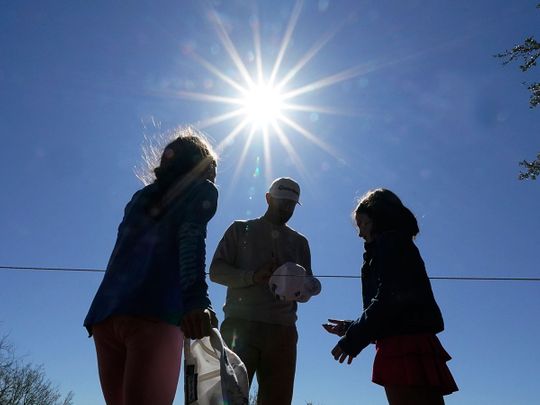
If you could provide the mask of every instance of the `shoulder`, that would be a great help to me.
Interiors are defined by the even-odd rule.
[[[192,192],[195,198],[206,198],[217,201],[218,196],[219,192],[215,184],[208,180],[207,180],[197,183],[193,186],[193,190]]]
[[[151,198],[156,192],[156,188],[153,183],[152,184],[144,186],[144,187],[136,191],[132,196],[128,204],[132,204],[140,201],[145,200],[145,201]]]
[[[180,213],[185,212],[189,218],[199,218],[207,221],[212,218],[217,210],[218,191],[215,185],[209,181],[203,181],[192,186],[185,198],[185,204],[180,199],[175,210]]]
[[[243,232],[247,232],[250,228],[254,228],[252,227],[257,225],[256,224],[255,220],[236,220],[231,223],[231,224],[228,229],[228,231],[233,231],[237,233]]]
[[[152,183],[138,190],[134,193],[129,201],[124,208],[124,215],[127,216],[131,212],[139,210],[133,207],[138,207],[147,205],[151,200],[155,192],[155,188]]]
[[[254,220],[236,220],[234,221],[233,221],[232,225],[237,226],[245,226],[249,224],[253,224],[254,222]]]
[[[399,231],[392,230],[384,232],[378,236],[376,240],[378,245],[403,245],[412,243],[412,238],[403,232]]]
[[[416,245],[415,247],[412,237],[401,231],[387,231],[378,236],[376,240],[376,246],[375,251],[380,253],[389,254],[402,254],[413,251],[417,251]]]
[[[269,227],[261,218],[256,218],[254,219],[240,220],[236,220],[232,222],[226,230],[226,234],[244,235],[245,236],[249,234],[257,234],[264,231]]]
[[[295,238],[302,243],[308,244],[308,241],[306,236],[289,226],[287,225],[285,225],[286,232],[293,236]]]
[[[188,191],[187,202],[188,205],[193,206],[198,209],[209,209],[216,208],[217,204],[218,196],[218,189],[211,181],[206,180],[192,186],[191,190]]]

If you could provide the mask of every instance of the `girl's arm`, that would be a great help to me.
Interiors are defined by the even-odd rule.
[[[206,248],[205,241],[207,224],[216,212],[218,193],[214,185],[208,181],[200,185],[196,193],[186,207],[185,218],[178,231],[180,279],[180,286],[186,312],[196,309],[205,309],[211,307],[207,291],[208,287],[205,280],[205,268]]]
[[[369,269],[377,274],[378,284],[376,293],[367,307],[359,318],[350,325],[345,335],[338,343],[343,352],[354,357],[372,342],[378,338],[381,328],[388,325],[400,312],[400,307],[396,299],[396,285],[398,281],[398,275],[403,266],[402,259],[402,244],[399,236],[394,232],[388,232],[378,237],[373,262],[374,268]]]

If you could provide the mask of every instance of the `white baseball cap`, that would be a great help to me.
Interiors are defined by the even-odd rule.
[[[270,187],[268,192],[273,198],[280,199],[284,199],[291,200],[299,204],[300,191],[300,187],[298,183],[294,180],[288,177],[282,177],[274,180]]]
[[[275,270],[269,281],[269,286],[271,290],[278,299],[288,301],[292,301],[307,302],[311,297],[320,293],[321,287],[319,280],[312,276],[307,274],[305,268],[298,264],[291,262],[287,262]]]

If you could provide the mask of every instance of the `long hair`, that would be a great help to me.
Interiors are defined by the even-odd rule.
[[[142,147],[142,167],[136,168],[136,176],[140,179],[145,186],[157,181],[164,185],[169,182],[174,181],[195,169],[198,165],[202,166],[207,165],[207,167],[201,167],[198,169],[205,169],[210,165],[217,165],[218,157],[204,133],[191,126],[185,126],[183,127],[178,127],[169,132],[161,134],[151,139],[146,138],[146,142]],[[203,160],[206,161],[201,165]]]
[[[360,198],[353,212],[354,217],[359,214],[366,214],[373,222],[373,233],[377,235],[390,230],[397,230],[402,231],[412,237],[416,236],[419,232],[418,223],[413,213],[404,205],[397,195],[388,189],[380,188],[369,191]]]
[[[157,190],[149,207],[153,216],[157,215],[173,200],[181,194],[191,184],[198,179],[204,178],[206,174],[217,166],[217,155],[203,133],[191,126],[177,128],[153,142],[143,146],[143,155],[144,167],[138,171],[137,176],[145,185],[155,184]]]

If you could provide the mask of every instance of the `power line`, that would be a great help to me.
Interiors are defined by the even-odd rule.
[[[533,282],[540,282],[540,278],[532,277],[475,277],[445,276],[430,276],[430,280],[441,280],[464,281],[510,281]],[[102,269],[82,268],[72,268],[50,267],[35,267],[13,266],[0,266],[0,270],[34,271],[63,272],[72,272],[103,273],[106,271]],[[314,275],[315,277],[320,278],[349,279],[360,279],[360,276],[350,275]]]
[[[33,271],[40,271],[63,272],[82,272],[99,273],[103,273],[106,271],[102,269],[80,268],[70,268],[48,267],[34,267],[12,266],[0,266],[0,270],[10,270]]]
[[[536,282],[540,281],[540,278],[530,277],[457,277],[437,276],[428,277],[432,280],[453,280],[476,281],[529,281]]]

